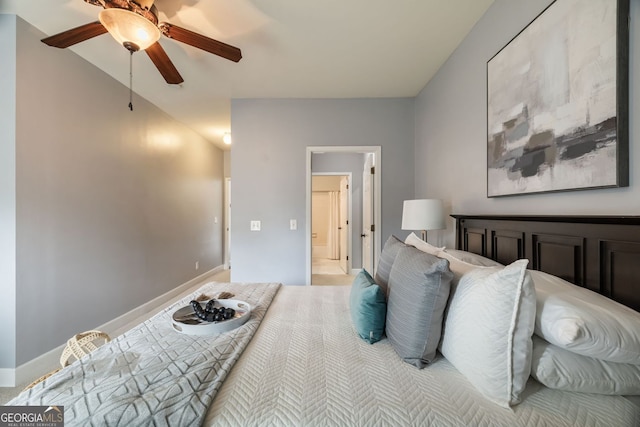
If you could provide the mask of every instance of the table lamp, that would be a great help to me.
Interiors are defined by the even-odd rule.
[[[437,230],[446,228],[443,205],[441,200],[435,199],[417,199],[415,200],[405,200],[403,205],[402,230],[420,230],[422,234],[422,240],[427,241],[427,230]]]

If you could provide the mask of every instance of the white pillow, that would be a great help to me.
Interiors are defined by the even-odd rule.
[[[537,294],[537,309],[535,333],[550,343],[578,354],[603,360],[620,363],[628,363],[640,365],[640,313],[592,291],[572,284],[552,275],[538,271],[531,271]]]
[[[502,406],[507,407],[519,403],[521,394],[525,387],[530,374],[531,362],[532,338],[535,316],[535,291],[526,267],[529,260],[519,260],[505,267],[480,267],[463,275],[458,284],[452,291],[448,311],[445,318],[441,351],[446,358],[479,390],[488,398]]]
[[[503,264],[493,260],[477,254],[466,251],[453,249],[444,249],[444,252],[466,263],[479,266],[503,266]]]
[[[444,247],[436,247],[421,239],[416,234],[412,232],[412,233],[408,235],[404,242],[405,244],[413,246],[421,251],[432,255],[436,255],[440,252],[446,248]]]
[[[407,236],[404,242],[405,244],[413,246],[422,251],[435,256],[449,260],[450,264],[450,268],[454,274],[454,284],[458,281],[463,274],[474,269],[479,266],[504,266],[497,262],[479,255],[464,251],[452,249],[447,249],[444,247],[436,247],[424,241],[413,232]]]
[[[441,258],[448,260],[450,265],[450,270],[453,272],[454,276],[452,280],[452,284],[457,284],[463,275],[471,271],[475,270],[479,268],[488,268],[475,265],[461,260],[450,254],[445,251],[440,251],[435,255]]]
[[[547,342],[541,338],[534,336],[533,341],[532,376],[547,387],[567,391],[613,395],[640,395],[640,365],[610,362],[584,356],[570,352]]]

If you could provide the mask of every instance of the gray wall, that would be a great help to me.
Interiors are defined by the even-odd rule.
[[[362,241],[361,237],[362,229],[362,178],[365,159],[365,155],[360,153],[314,153],[312,156],[312,173],[351,172],[351,217],[352,243],[351,254],[352,268],[357,269],[362,267]]]
[[[0,370],[14,368],[16,356],[15,348],[16,306],[16,220],[15,167],[15,146],[16,124],[15,102],[16,80],[16,17],[12,15],[0,15],[0,112],[0,178]]]
[[[140,97],[134,96],[134,112],[128,110],[128,89],[69,50],[52,49],[39,41],[44,35],[22,20],[17,19],[17,90],[15,108],[17,120],[16,146],[17,224],[17,365],[21,364],[61,344],[71,335],[100,325],[168,291],[202,273],[222,264],[222,236],[223,152]],[[157,79],[160,91],[166,87],[160,76],[148,76]]]
[[[233,210],[231,243],[233,258],[231,277],[233,281],[276,281],[291,285],[305,284],[306,239],[305,206],[306,146],[381,146],[382,212],[381,234],[383,241],[388,235],[400,233],[402,201],[413,196],[414,99],[405,98],[396,99],[240,100],[233,100],[231,109],[233,142],[231,157]],[[250,232],[249,225],[251,220],[262,220],[262,232]],[[298,219],[297,231],[289,231],[289,219]]]
[[[546,7],[551,0],[496,0],[462,43],[416,99],[416,197],[441,197],[453,213],[570,214],[595,215],[599,214],[640,215],[640,188],[635,179],[640,173],[640,121],[638,117],[638,103],[640,99],[640,85],[635,77],[640,73],[640,2],[631,0],[630,70],[630,186],[626,188],[553,193],[488,199],[486,193],[486,62],[494,55]],[[448,246],[454,245],[454,226],[451,218],[443,240]]]

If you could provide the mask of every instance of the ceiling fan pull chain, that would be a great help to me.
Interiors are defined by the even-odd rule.
[[[132,63],[133,51],[130,51],[130,82],[129,86],[130,98],[129,107],[130,111],[133,111],[132,96],[132,84],[133,80]]]

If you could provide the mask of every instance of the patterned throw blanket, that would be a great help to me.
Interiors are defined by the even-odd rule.
[[[275,283],[263,284],[241,284],[211,283],[204,286],[194,294],[171,306],[75,363],[13,399],[9,405],[63,405],[65,412],[65,425],[98,426],[188,426],[201,425],[210,404],[232,366],[239,357],[257,329],[280,285]],[[178,333],[172,328],[171,315],[176,309],[185,305],[199,294],[216,295],[222,291],[229,291],[235,294],[234,299],[245,301],[253,307],[250,319],[242,326],[229,332],[212,336],[195,336]]]

